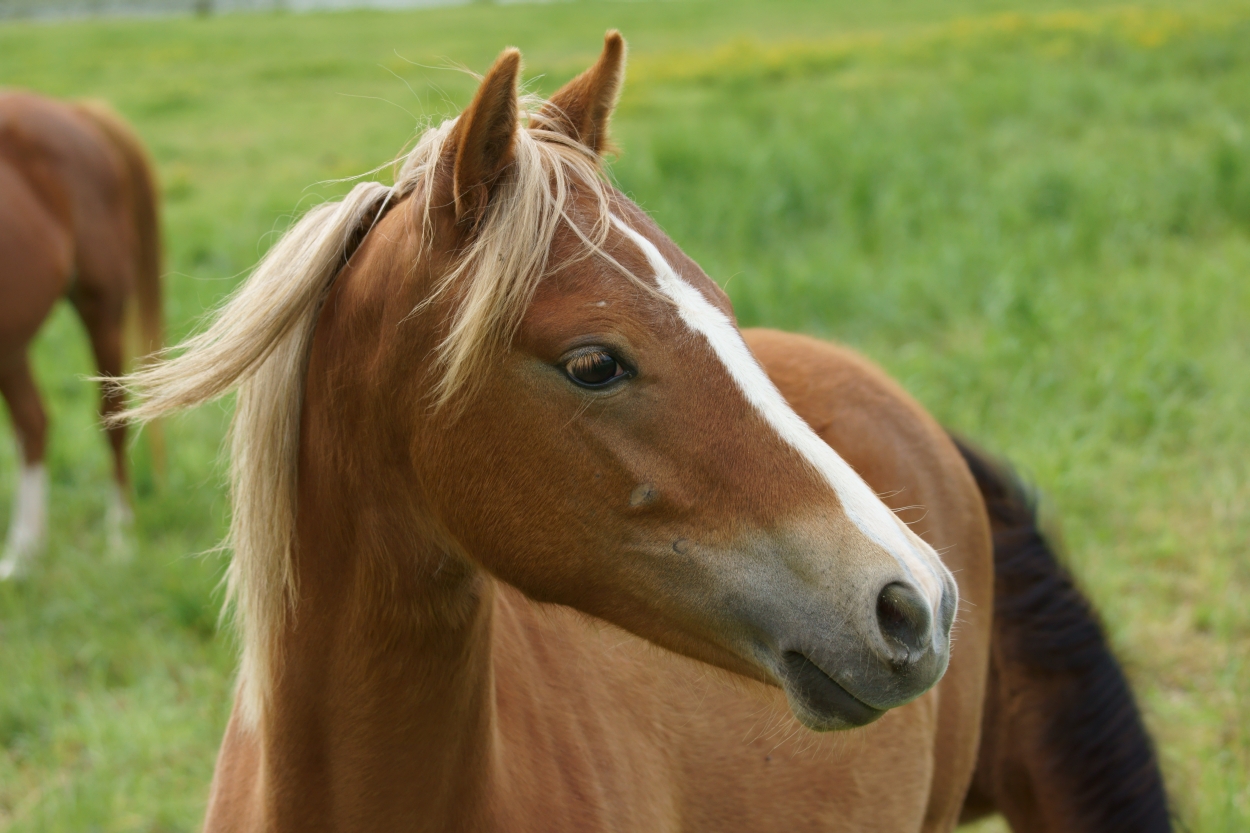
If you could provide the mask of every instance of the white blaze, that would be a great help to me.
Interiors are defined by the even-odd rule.
[[[833,489],[847,515],[863,534],[893,556],[925,594],[935,611],[942,598],[942,584],[938,570],[946,571],[932,548],[908,529],[876,495],[863,480],[789,405],[751,353],[736,326],[697,289],[678,276],[653,243],[614,215],[612,222],[640,248],[655,273],[654,277],[661,292],[673,300],[684,323],[705,338],[747,400],[786,443],[798,451],[824,478]]]

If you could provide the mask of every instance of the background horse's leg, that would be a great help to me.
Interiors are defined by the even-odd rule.
[[[73,272],[74,245],[67,223],[55,209],[66,207],[56,200],[46,201],[17,170],[0,158],[0,390],[8,406],[21,451],[21,466],[4,554],[0,559],[0,579],[12,577],[43,547],[46,530],[47,484],[44,466],[47,420],[28,362],[27,348],[58,298],[62,296]]]
[[[47,419],[30,368],[27,356],[24,351],[0,367],[0,388],[10,413],[20,449],[21,465],[4,553],[0,560],[0,580],[10,578],[20,573],[28,561],[42,549],[46,538],[47,483],[44,462],[47,428]]]
[[[123,311],[132,295],[136,306],[134,356],[143,357],[161,349],[163,337],[162,286],[161,276],[162,250],[159,198],[152,165],[142,141],[119,115],[99,102],[77,102],[75,109],[101,132],[123,163],[118,171],[129,197],[114,206],[112,211],[101,217],[82,242],[79,265],[84,291],[108,298],[118,306],[111,306],[93,321],[87,320],[88,311],[80,307],[92,340],[102,375],[116,375],[122,371],[106,370],[120,354],[118,330],[122,327]],[[155,475],[163,468],[164,446],[158,423],[149,423],[147,434]],[[109,432],[117,462],[117,481],[126,496],[125,462],[120,450],[125,430],[116,433]],[[122,399],[110,401],[106,390],[105,416],[122,407]],[[117,507],[129,513],[128,503],[118,502]]]
[[[105,379],[120,376],[123,371],[124,296],[113,292],[103,293],[79,289],[71,294],[71,299],[87,330],[100,376]],[[129,501],[128,476],[125,449],[126,428],[125,424],[108,424],[109,416],[122,410],[125,404],[124,393],[119,389],[104,382],[102,386],[101,414],[114,459],[114,484],[107,515],[107,529],[111,546],[115,550],[121,549],[123,542],[123,528],[133,520],[133,514]]]

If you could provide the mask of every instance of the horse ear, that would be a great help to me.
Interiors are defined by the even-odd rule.
[[[610,116],[616,104],[623,78],[626,52],[625,41],[617,30],[610,30],[605,36],[603,52],[595,64],[557,91],[539,113],[542,127],[553,130],[579,142],[600,155],[609,149],[607,128]]]
[[[454,202],[457,222],[467,219],[474,222],[480,219],[488,204],[491,190],[500,175],[513,162],[514,142],[518,125],[518,100],[517,87],[521,61],[520,52],[513,47],[502,52],[485,76],[470,105],[459,117],[454,138],[455,156],[453,179]]]

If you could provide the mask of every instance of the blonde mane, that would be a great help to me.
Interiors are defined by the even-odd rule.
[[[219,307],[203,331],[160,355],[159,360],[120,380],[135,404],[118,418],[139,423],[210,401],[235,390],[239,394],[230,433],[231,524],[225,546],[234,551],[227,573],[227,601],[242,642],[239,693],[245,717],[255,724],[267,706],[278,653],[278,637],[297,597],[293,561],[299,428],[308,355],[321,304],[338,273],[389,206],[408,196],[421,201],[425,246],[432,245],[433,180],[455,126],[454,118],[426,131],[404,161],[391,188],[375,182],[358,183],[341,201],[314,207],[271,248],[248,279]],[[573,230],[585,244],[578,257],[601,256],[628,278],[638,281],[602,249],[610,226],[610,190],[595,152],[557,132],[541,129],[537,113],[547,103],[529,96],[523,99],[512,164],[496,188],[471,244],[426,302],[455,288],[459,301],[449,334],[438,348],[442,370],[432,407],[440,407],[465,389],[479,363],[508,346],[542,276],[550,271],[549,250],[561,224]],[[598,209],[586,228],[573,221],[568,212],[573,189],[592,195]]]

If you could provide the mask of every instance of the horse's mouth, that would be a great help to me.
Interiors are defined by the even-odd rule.
[[[873,707],[855,697],[803,654],[795,651],[787,651],[783,656],[784,688],[796,718],[810,729],[821,731],[855,728],[873,722],[884,714],[886,710]]]

